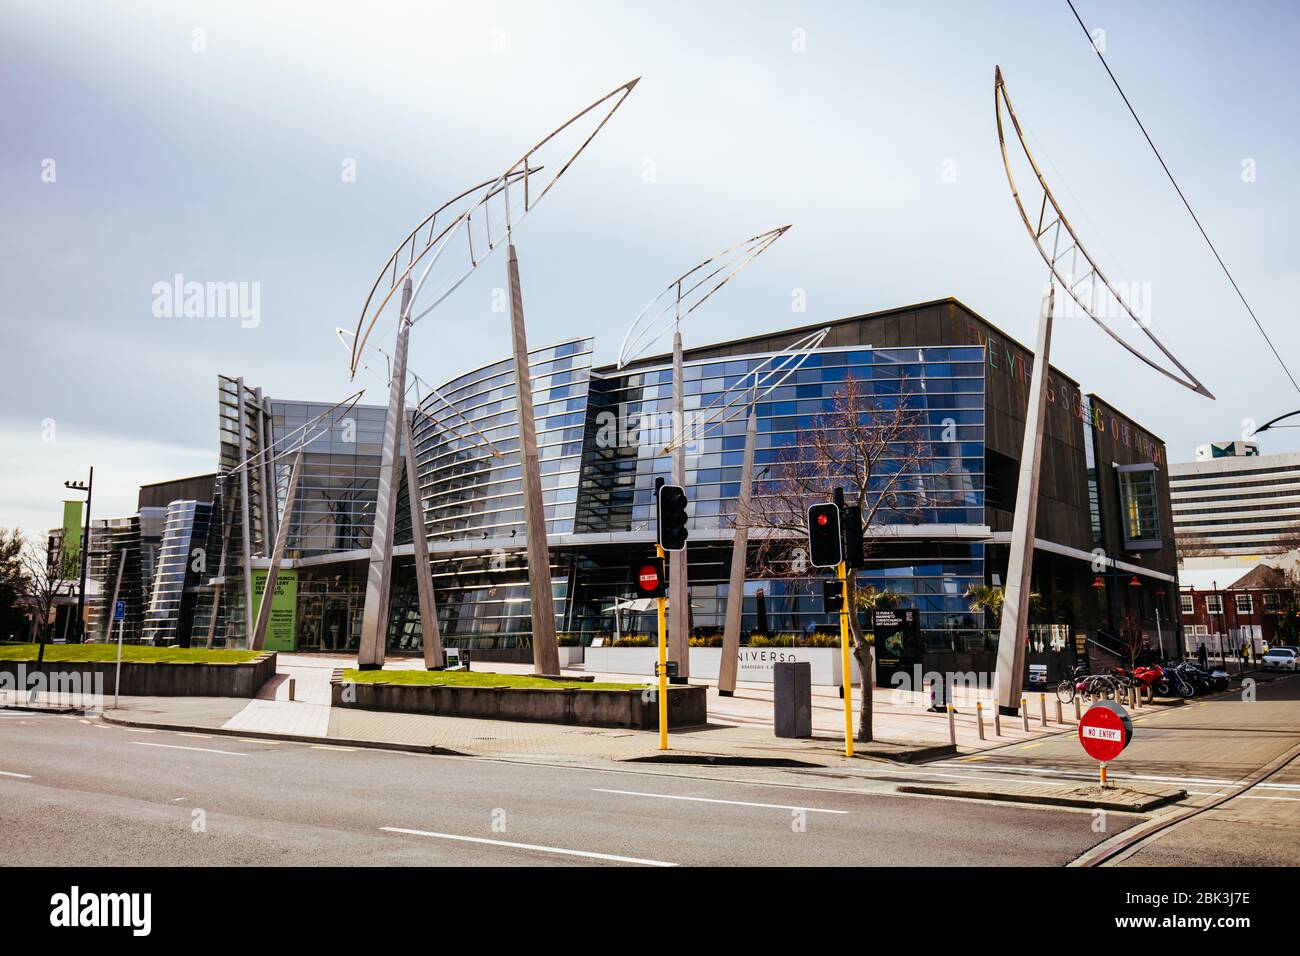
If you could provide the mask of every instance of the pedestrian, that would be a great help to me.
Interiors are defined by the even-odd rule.
[[[1242,669],[1246,667],[1248,660],[1248,645],[1243,641],[1240,652]]]
[[[1202,669],[1207,669],[1208,663],[1208,654],[1206,645],[1203,641],[1198,649],[1197,656],[1199,664]]]

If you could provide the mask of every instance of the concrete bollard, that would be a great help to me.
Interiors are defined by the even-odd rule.
[[[947,704],[947,710],[949,727],[950,743],[955,746],[957,742],[956,736],[955,719],[955,709],[952,704]]]
[[[1002,735],[1000,707],[995,703],[993,707],[994,723],[994,730],[995,736],[999,737]]]
[[[1022,719],[1022,726],[1024,731],[1028,733],[1029,727],[1029,717],[1026,699],[1022,697],[1020,703],[1020,711]]]
[[[976,715],[978,739],[985,740],[985,734],[984,721],[982,707],[982,703],[976,702]]]
[[[1055,701],[1055,722],[1059,725],[1064,723],[1063,718],[1062,703],[1058,697]]]
[[[1046,727],[1048,722],[1047,718],[1046,701],[1045,694],[1040,694],[1040,718],[1041,726]]]
[[[288,697],[289,701],[295,701],[296,685],[296,678],[290,677],[288,683]]]

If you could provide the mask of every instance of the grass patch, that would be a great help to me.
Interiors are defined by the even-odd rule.
[[[169,647],[159,647],[144,645],[122,645],[122,661],[134,663],[242,663],[254,660],[260,656],[259,652],[243,650]],[[114,644],[46,644],[44,659],[47,662],[81,663],[86,662],[116,662],[118,645]],[[19,644],[0,644],[0,660],[36,661],[39,647],[36,643]]]
[[[533,688],[595,690],[643,690],[646,684],[585,682],[577,681],[553,680],[527,675],[452,671],[430,671],[413,669],[391,670],[369,670],[345,669],[342,680],[360,683],[383,683],[413,685],[437,685]]]

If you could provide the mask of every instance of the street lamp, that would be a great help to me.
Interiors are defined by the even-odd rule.
[[[80,576],[79,580],[77,622],[75,630],[77,643],[84,643],[85,617],[85,600],[88,553],[90,540],[89,533],[93,487],[93,465],[89,470],[88,481],[64,481],[65,488],[75,491],[84,491],[86,495],[86,510],[82,534]]]

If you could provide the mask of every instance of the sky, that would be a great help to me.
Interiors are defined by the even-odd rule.
[[[516,235],[531,346],[594,334],[599,364],[613,360],[628,324],[671,279],[710,254],[775,225],[794,227],[682,328],[687,347],[953,295],[1016,339],[1032,345],[1046,270],[1017,215],[999,156],[992,91],[997,63],[1056,195],[1107,274],[1141,293],[1166,344],[1218,397],[1203,399],[1150,371],[1080,316],[1056,322],[1052,363],[1166,440],[1170,462],[1191,460],[1197,442],[1230,439],[1300,403],[1145,143],[1065,2],[604,2],[500,3],[0,2],[0,318],[5,356],[0,407],[0,523],[37,533],[60,522],[63,483],[96,466],[95,515],[133,514],[139,484],[215,470],[217,443],[216,375],[241,376],[273,397],[335,401],[350,393],[348,361],[334,328],[354,326],[376,275],[395,246],[426,214],[471,184],[494,177],[560,122],[633,76],[642,82]],[[1294,4],[1076,1],[1078,9],[1282,356],[1300,378],[1300,334],[1294,307],[1300,148],[1300,12]],[[506,268],[495,256],[411,333],[410,368],[434,383],[509,355],[508,317],[493,308]],[[155,288],[174,280],[240,284],[250,298],[246,317],[169,315]],[[1300,449],[1300,430],[1261,434],[1264,453]],[[381,401],[383,383],[371,380],[367,400]]]

